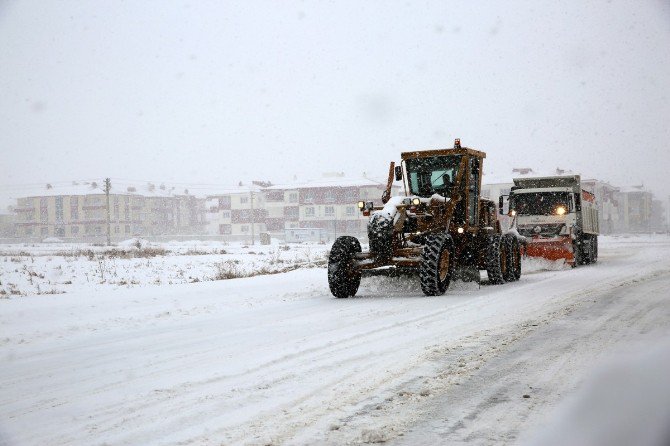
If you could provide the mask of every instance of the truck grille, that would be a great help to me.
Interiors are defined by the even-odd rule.
[[[522,236],[529,237],[536,236],[551,237],[558,236],[560,232],[564,225],[562,222],[558,224],[553,224],[529,225],[519,226],[518,231]],[[540,232],[536,232],[536,227],[540,228]]]

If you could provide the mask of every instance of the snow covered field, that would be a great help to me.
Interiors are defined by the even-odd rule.
[[[252,246],[203,241],[152,243],[142,240],[129,240],[113,247],[92,246],[85,244],[55,243],[0,245],[0,296],[26,296],[45,294],[61,294],[75,290],[95,292],[101,290],[199,282],[281,272],[301,267],[311,267],[324,264],[328,247],[321,244]]]
[[[137,287],[110,283],[119,279],[97,280],[94,261],[84,257],[23,256],[21,262],[2,261],[2,287],[10,282],[26,296],[8,293],[0,302],[0,445],[175,444],[347,444],[384,442],[402,444],[479,444],[528,442],[559,421],[554,415],[566,397],[577,394],[593,369],[612,355],[651,350],[670,337],[670,238],[660,237],[602,238],[598,264],[572,270],[540,261],[526,262],[520,282],[498,286],[456,282],[443,297],[424,297],[416,282],[382,277],[365,278],[356,298],[335,300],[328,291],[325,268],[299,269],[286,273],[218,281],[202,280],[215,272],[208,266],[224,258],[274,258],[275,252],[248,255],[249,247],[230,254],[211,254],[175,255],[115,260],[118,277],[138,281]],[[34,282],[18,282],[24,264],[39,274],[65,294],[37,294]],[[313,260],[326,252],[281,251],[288,261]],[[56,264],[60,264],[65,280],[48,277]],[[175,270],[190,267],[182,281],[175,280]],[[94,282],[79,277],[87,270]]]

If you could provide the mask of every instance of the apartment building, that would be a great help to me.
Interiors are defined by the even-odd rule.
[[[630,186],[622,188],[616,196],[619,203],[619,218],[616,230],[623,232],[650,232],[652,229],[652,220],[653,194],[642,185]]]
[[[64,240],[83,241],[101,241],[107,238],[107,197],[98,183],[94,182],[73,183],[67,186],[55,186],[48,185],[42,190],[36,191],[18,199],[14,210],[16,214],[15,233],[17,237],[27,239],[43,239],[52,237]],[[174,189],[149,184],[122,188],[113,187],[109,195],[109,210],[111,237],[116,240],[122,240],[129,237],[180,234],[199,234],[204,232],[204,201],[185,193],[177,194]]]
[[[237,186],[208,193],[206,198],[207,216],[207,233],[213,235],[222,235],[226,240],[237,241],[242,241],[246,243],[254,243],[260,240],[260,235],[267,232],[266,227],[267,209],[262,187],[271,184],[262,182],[253,182],[248,185],[241,183]]]
[[[594,179],[587,179],[582,181],[583,186],[588,190],[594,193],[599,214],[600,224],[600,230],[602,234],[609,234],[613,232],[621,226],[619,222],[621,214],[619,204],[620,200],[618,198],[620,191],[619,187],[615,187],[606,182]]]
[[[333,240],[338,236],[347,234],[362,237],[366,236],[368,218],[362,216],[356,205],[359,200],[372,201],[377,205],[381,205],[381,195],[386,186],[379,181],[363,178],[346,178],[339,175],[318,180],[299,183],[270,186],[263,189],[267,212],[266,229],[273,237],[284,238],[287,230],[298,228],[308,228],[319,229],[318,234],[321,239],[325,236],[327,240]],[[393,194],[399,192],[396,185]]]

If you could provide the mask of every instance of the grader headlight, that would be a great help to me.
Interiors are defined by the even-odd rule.
[[[365,202],[363,201],[358,201],[357,206],[360,209],[358,210],[363,210],[365,206]]]
[[[418,198],[416,197],[412,199],[412,204],[415,206],[419,206],[421,204],[421,200]]]

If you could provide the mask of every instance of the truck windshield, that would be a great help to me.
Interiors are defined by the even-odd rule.
[[[450,195],[453,184],[457,176],[462,155],[448,155],[425,158],[416,158],[407,160],[406,163],[410,193],[422,197],[429,197],[436,193],[445,196]]]
[[[514,194],[512,198],[512,208],[520,215],[561,215],[573,211],[569,194],[566,192],[539,192],[537,193],[524,193]]]

